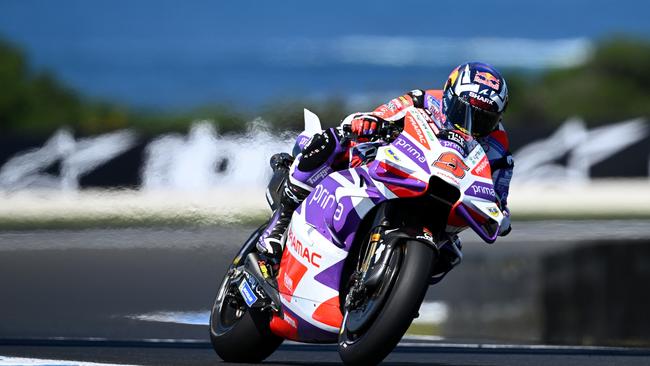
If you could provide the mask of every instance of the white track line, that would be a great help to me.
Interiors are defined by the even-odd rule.
[[[0,365],[3,366],[133,366],[135,365],[101,363],[85,362],[80,361],[62,360],[44,359],[28,358],[12,357],[0,356]]]

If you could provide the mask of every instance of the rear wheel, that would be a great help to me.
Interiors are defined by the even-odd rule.
[[[248,308],[245,302],[236,287],[236,282],[241,274],[234,263],[228,270],[221,284],[211,311],[210,324],[210,336],[213,347],[220,358],[228,362],[239,362],[256,363],[262,361],[274,352],[282,342],[283,338],[277,336],[272,333],[269,327],[271,316],[270,312]],[[261,231],[261,227],[248,240],[238,255],[238,258],[243,258],[255,248],[254,243]]]
[[[346,308],[344,321],[339,339],[339,353],[345,365],[371,365],[378,364],[392,351],[408,328],[418,311],[427,288],[428,282],[435,258],[434,249],[418,241],[412,240],[407,240],[394,250],[390,259],[389,266],[380,285],[371,293],[365,294],[362,301],[356,301],[350,308]]]

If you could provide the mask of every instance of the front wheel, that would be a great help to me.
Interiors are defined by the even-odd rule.
[[[375,294],[368,296],[367,301],[356,305],[356,309],[346,309],[346,314],[339,339],[339,353],[341,358],[346,365],[374,365],[379,363],[392,351],[408,328],[418,311],[428,286],[428,282],[435,259],[435,253],[434,249],[421,242],[413,240],[407,240],[393,252],[389,271],[387,271],[383,282]],[[368,321],[367,326],[358,326],[359,319],[352,319],[351,313],[362,313],[374,314]],[[381,306],[377,311],[365,311],[366,307]]]
[[[269,326],[271,316],[269,312],[248,308],[240,293],[238,292],[235,284],[240,275],[237,265],[240,259],[244,257],[254,249],[254,243],[264,227],[260,227],[248,240],[238,254],[235,264],[231,265],[222,282],[212,308],[210,319],[210,335],[212,346],[221,359],[227,362],[236,362],[257,363],[262,361],[274,352],[282,342],[283,338],[277,336],[272,333]]]

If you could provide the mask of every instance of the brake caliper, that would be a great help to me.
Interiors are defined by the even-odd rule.
[[[356,309],[361,304],[365,303],[364,300],[366,296],[367,290],[362,280],[362,275],[360,271],[355,271],[351,278],[352,284],[346,297],[345,306],[346,309]]]

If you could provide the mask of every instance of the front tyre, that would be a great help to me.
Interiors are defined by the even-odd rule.
[[[418,311],[428,286],[428,282],[435,257],[434,249],[421,242],[413,240],[408,240],[400,247],[395,249],[394,255],[401,255],[401,260],[395,263],[393,270],[398,273],[395,280],[388,270],[386,281],[393,282],[388,293],[385,295],[387,298],[375,318],[368,327],[348,327],[348,317],[345,318],[339,338],[339,345],[338,350],[341,358],[346,365],[374,365],[379,363],[392,351],[408,328]],[[349,329],[361,329],[355,333]]]

